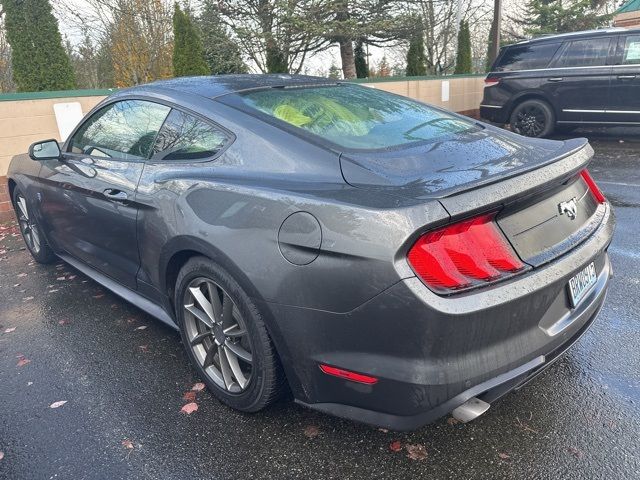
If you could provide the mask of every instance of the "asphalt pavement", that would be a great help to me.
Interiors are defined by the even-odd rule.
[[[44,267],[33,263],[14,225],[0,226],[0,479],[242,479],[257,478],[280,479],[404,479],[409,478],[558,479],[573,478],[640,479],[640,128],[574,132],[590,138],[597,154],[590,170],[614,206],[618,226],[610,250],[615,274],[606,304],[594,326],[559,362],[522,390],[495,403],[486,414],[465,425],[446,418],[412,433],[389,432],[316,413],[286,401],[253,416],[237,413],[217,402],[207,391],[192,391],[198,381],[186,358],[177,333],[128,304],[63,263]],[[180,410],[188,403],[197,403],[198,410],[188,414]]]

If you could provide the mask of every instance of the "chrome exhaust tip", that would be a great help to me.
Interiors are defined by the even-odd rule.
[[[490,408],[490,404],[475,397],[473,397],[452,411],[451,414],[454,418],[464,423],[468,422],[485,413]]]

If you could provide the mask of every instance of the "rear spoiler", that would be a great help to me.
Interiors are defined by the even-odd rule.
[[[449,213],[452,220],[508,203],[516,199],[521,199],[564,182],[586,167],[593,157],[594,151],[584,137],[565,141],[563,152],[559,155],[540,165],[536,165],[534,169],[523,172],[514,172],[513,176],[492,178],[483,185],[474,184],[472,191],[458,192],[438,200]]]

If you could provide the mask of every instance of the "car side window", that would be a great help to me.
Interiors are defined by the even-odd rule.
[[[597,66],[604,66],[607,62],[609,54],[610,38],[607,37],[603,38],[598,38],[572,41],[561,54],[556,65],[558,67],[574,67]]]
[[[499,59],[495,69],[497,71],[511,71],[537,69],[545,68],[551,60],[560,46],[560,42],[556,43],[514,45],[507,48],[504,53]]]
[[[142,100],[123,100],[109,105],[100,110],[86,121],[76,132],[70,142],[69,152],[107,158],[116,158],[122,160],[143,160],[149,157],[159,131],[171,108],[164,105]]]
[[[626,37],[623,55],[622,64],[625,65],[631,65],[640,64],[640,35],[631,35]]]
[[[230,139],[223,131],[192,115],[173,109],[167,118],[157,137],[153,150],[152,161],[186,160],[201,160],[209,158],[217,154]]]

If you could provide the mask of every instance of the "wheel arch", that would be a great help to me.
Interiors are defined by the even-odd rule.
[[[8,181],[8,191],[9,197],[12,203],[13,203],[13,197],[15,189],[17,185],[16,181],[13,178],[9,178]]]
[[[228,272],[238,283],[251,299],[257,303],[266,325],[268,334],[273,342],[275,349],[283,367],[288,385],[295,391],[300,391],[301,387],[297,375],[291,365],[281,360],[290,358],[290,354],[278,325],[269,305],[247,276],[231,259],[215,246],[196,237],[188,236],[181,236],[173,239],[165,247],[160,257],[159,272],[162,292],[166,292],[172,308],[174,308],[175,283],[180,270],[189,259],[198,256],[202,256],[216,262]]]
[[[549,105],[555,116],[556,121],[558,117],[558,113],[555,107],[553,102],[544,94],[540,92],[523,92],[516,97],[511,100],[507,114],[508,123],[510,123],[511,116],[515,108],[519,105],[525,101],[530,100],[539,100],[544,102]]]

